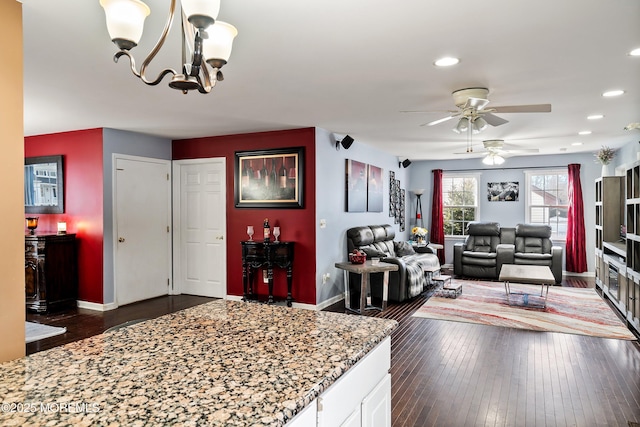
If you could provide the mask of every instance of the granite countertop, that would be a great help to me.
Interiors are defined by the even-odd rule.
[[[133,426],[178,424],[185,425],[262,426],[282,425],[292,418],[389,334],[397,325],[396,321],[259,304],[217,300],[208,303],[9,362],[0,365],[0,424],[21,426],[38,425],[56,426],[69,425],[124,425]]]

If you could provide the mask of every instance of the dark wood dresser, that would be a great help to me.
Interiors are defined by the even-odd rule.
[[[26,305],[27,309],[43,312],[55,309],[59,307],[76,306],[78,294],[78,276],[76,234],[38,234],[25,236],[25,279]]]

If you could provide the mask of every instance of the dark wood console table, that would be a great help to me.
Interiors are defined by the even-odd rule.
[[[267,303],[274,303],[273,290],[273,267],[286,269],[287,281],[287,306],[292,307],[292,273],[294,253],[294,242],[276,242],[242,241],[242,262],[243,284],[243,301],[258,300],[253,284],[256,269],[265,268],[267,272],[268,284],[268,298]]]
[[[26,308],[40,312],[44,312],[63,306],[73,306],[77,305],[78,289],[78,275],[76,241],[75,234],[38,234],[25,236],[25,282]]]

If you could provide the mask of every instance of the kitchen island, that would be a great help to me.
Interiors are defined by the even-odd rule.
[[[366,378],[380,366],[388,371],[389,335],[397,325],[395,321],[253,303],[217,300],[211,302],[59,347],[0,365],[0,425],[7,425],[202,425],[247,426],[274,425],[309,425],[309,421],[331,420],[331,413],[324,417],[316,402],[328,394],[327,407],[331,400],[343,401],[342,394],[355,388],[346,382],[352,371]],[[380,372],[385,378],[388,383],[388,372]]]

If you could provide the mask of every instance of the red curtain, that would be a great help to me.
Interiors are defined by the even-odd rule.
[[[569,198],[566,244],[566,271],[581,273],[587,271],[585,240],[584,212],[583,199],[580,178],[580,164],[568,164],[568,200]]]
[[[431,220],[430,241],[433,243],[439,244],[444,246],[444,240],[443,207],[443,199],[442,184],[443,170],[439,169],[435,169],[433,172],[433,194],[431,212]],[[438,257],[442,266],[445,263],[444,250],[437,250]]]

